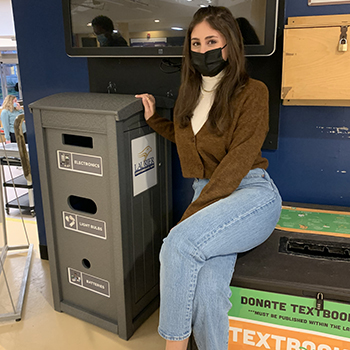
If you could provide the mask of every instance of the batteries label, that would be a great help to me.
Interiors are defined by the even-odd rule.
[[[64,170],[88,174],[98,176],[103,176],[102,157],[90,155],[83,154],[57,150],[57,154],[58,168]]]
[[[106,222],[100,220],[92,219],[91,218],[63,211],[62,213],[63,219],[63,224],[66,229],[82,233],[87,235],[94,236],[99,238],[106,239],[107,238],[106,227]]]
[[[74,285],[85,289],[98,294],[102,295],[106,297],[110,297],[110,283],[106,280],[90,275],[72,268],[68,267],[68,279],[70,283]]]

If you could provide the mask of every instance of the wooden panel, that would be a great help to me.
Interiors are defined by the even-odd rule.
[[[288,18],[288,25],[284,28],[305,27],[312,27],[335,26],[350,25],[350,15],[326,15],[324,16],[313,16],[291,17]]]
[[[350,107],[350,100],[293,100],[287,99],[283,100],[283,105],[298,106],[345,106]]]
[[[335,27],[313,28],[285,29],[284,36],[283,68],[282,83],[282,99],[295,100],[306,100],[321,101],[319,105],[326,105],[321,102],[326,100],[333,101],[350,100],[350,49],[346,52],[338,52],[338,46],[340,35],[340,26]]]
[[[348,0],[308,0],[308,5],[311,6],[318,6],[327,5],[344,4],[350,4],[350,1]]]

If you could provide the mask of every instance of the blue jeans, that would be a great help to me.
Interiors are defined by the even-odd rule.
[[[230,298],[231,292],[229,287],[238,253],[247,251],[264,242],[272,233],[279,218],[281,210],[281,200],[278,190],[266,171],[262,169],[253,169],[247,175],[236,190],[229,196],[214,203],[194,214],[174,227],[164,240],[160,254],[161,269],[160,274],[160,316],[158,332],[164,338],[168,340],[183,340],[189,337],[192,329],[199,350],[227,350],[229,329],[228,312],[231,307]],[[195,200],[209,180],[205,179],[195,179],[193,186]]]

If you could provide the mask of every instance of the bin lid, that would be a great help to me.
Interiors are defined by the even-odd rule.
[[[344,207],[298,203],[288,203],[284,202],[283,205],[295,209],[295,217],[299,216],[299,222],[309,223],[313,226],[296,229],[292,224],[293,219],[285,220],[289,227],[275,229],[271,236],[263,243],[250,251],[239,255],[231,285],[252,289],[257,289],[277,293],[314,297],[320,292],[324,294],[325,299],[350,302],[350,281],[348,277],[350,262],[349,255],[350,247],[350,233],[335,236],[330,233],[326,234],[328,229],[323,226],[326,220],[331,229],[348,232],[348,228],[344,224],[344,216],[348,216],[350,208]],[[309,220],[297,209],[312,210],[317,216],[311,215]],[[320,232],[314,231],[316,226]],[[320,214],[327,214],[324,218]],[[333,214],[335,219],[330,218]]]
[[[141,99],[137,98],[133,95],[123,94],[92,93],[80,92],[66,92],[47,96],[28,105],[31,111],[37,109],[42,110],[59,111],[76,112],[114,115],[117,121],[122,121],[139,112],[143,111],[143,107]],[[162,108],[173,108],[173,100],[161,97],[156,97],[157,107]]]

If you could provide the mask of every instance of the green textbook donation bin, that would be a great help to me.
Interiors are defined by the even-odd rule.
[[[231,283],[232,295],[231,299],[232,307],[228,314],[229,320],[229,329],[228,350],[240,349],[244,350],[257,349],[292,350],[350,350],[350,280],[348,276],[350,269],[350,208],[296,203],[284,203],[280,219],[273,233],[263,244],[248,252],[239,255]],[[192,336],[189,349],[198,349]]]

